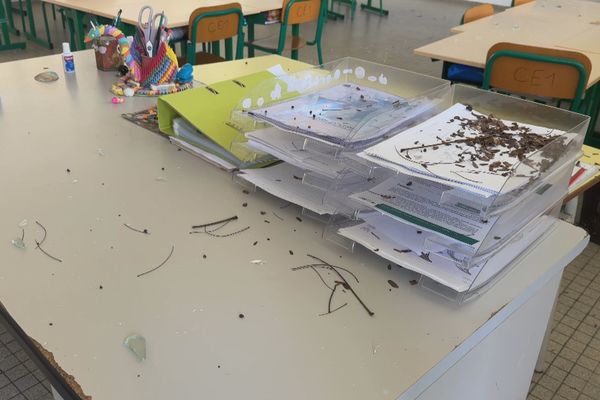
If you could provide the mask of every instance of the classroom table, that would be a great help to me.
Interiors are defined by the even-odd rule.
[[[64,76],[59,55],[0,64],[0,164],[4,206],[0,210],[4,262],[0,266],[0,313],[63,399],[125,400],[192,399],[417,399],[422,400],[480,398],[499,400],[525,398],[564,267],[583,250],[590,239],[584,230],[561,221],[505,271],[504,277],[479,297],[460,305],[416,284],[417,276],[359,247],[352,253],[322,237],[324,225],[277,198],[239,185],[231,175],[174,146],[165,139],[123,119],[120,115],[154,105],[155,98],[127,98],[123,104],[112,104],[109,90],[116,74],[96,70],[93,50],[75,52],[76,74]],[[348,289],[335,295],[334,305],[348,305],[326,316],[329,291],[310,269],[291,270],[313,262],[308,253],[354,273],[351,287],[374,315],[370,316]],[[288,69],[305,67],[277,55],[204,66],[203,82],[237,77],[277,63]],[[190,233],[191,227],[234,216],[239,218],[221,231],[226,237]],[[147,360],[139,362],[122,342],[133,334],[146,338]],[[58,82],[38,83],[32,76],[47,69],[60,72]],[[10,245],[24,233],[25,249]],[[335,279],[324,272],[323,280]]]
[[[536,1],[508,9],[495,15],[454,28],[458,33],[446,38],[415,49],[415,54],[450,63],[455,63],[484,68],[489,48],[497,42],[509,42],[526,45],[578,51],[588,56],[592,65],[587,85],[586,97],[584,103],[584,112],[591,117],[590,128],[586,142],[596,147],[600,147],[600,139],[591,136],[596,123],[600,104],[600,60],[600,4],[581,0],[536,0]]]
[[[156,13],[163,11],[168,19],[167,27],[172,28],[187,27],[190,15],[196,8],[204,6],[211,6],[230,3],[229,1],[221,0],[180,0],[176,1],[154,0],[150,2],[146,0],[44,0],[43,3],[53,4],[63,8],[69,15],[73,25],[75,39],[74,48],[80,50],[86,48],[83,40],[85,35],[84,28],[84,16],[89,15],[113,19],[121,8],[121,21],[125,24],[137,26],[139,11],[144,5],[151,5]],[[239,0],[244,16],[256,15],[266,11],[281,9],[284,0]]]

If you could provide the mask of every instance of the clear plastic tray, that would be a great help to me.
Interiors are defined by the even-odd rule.
[[[307,140],[302,146],[304,150],[338,154],[344,151],[355,151],[378,142],[400,130],[420,122],[447,105],[450,86],[447,81],[359,59],[349,57],[314,68],[280,76],[266,81],[245,98],[241,99],[231,116],[231,123],[244,133],[273,126]]]

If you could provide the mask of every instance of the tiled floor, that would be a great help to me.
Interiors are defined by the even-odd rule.
[[[52,400],[50,385],[41,372],[28,357],[25,352],[1,324],[0,326],[0,400]]]
[[[554,324],[546,354],[546,367],[544,373],[535,373],[533,379],[528,400],[600,400],[600,245],[590,244],[583,253],[574,260],[565,270],[554,317]]]

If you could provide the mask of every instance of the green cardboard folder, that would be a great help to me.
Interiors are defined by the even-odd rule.
[[[184,119],[221,148],[224,154],[220,154],[214,151],[214,146],[202,149],[223,158],[238,160],[238,168],[262,167],[276,161],[273,157],[259,152],[254,152],[244,146],[232,146],[233,143],[246,141],[245,136],[229,124],[231,112],[240,104],[245,97],[251,94],[254,96],[259,95],[269,99],[270,92],[265,87],[265,93],[260,93],[261,83],[267,80],[272,80],[275,76],[266,70],[232,80],[222,81],[206,87],[200,87],[178,93],[159,97],[157,105],[159,126],[160,131],[169,136],[176,136],[173,127],[173,120],[180,117]]]

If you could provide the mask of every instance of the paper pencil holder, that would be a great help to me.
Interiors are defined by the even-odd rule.
[[[95,55],[96,65],[99,70],[106,71],[116,70],[121,63],[121,59],[120,55],[117,51],[117,41],[115,37],[111,36],[101,36],[101,37],[93,41],[93,47],[95,51]]]
[[[142,88],[149,88],[153,85],[161,85],[174,83],[178,69],[178,63],[176,55],[166,41],[161,41],[158,48],[152,57],[147,56],[141,46],[137,45],[131,49],[136,53],[133,57],[139,59],[139,68],[130,69],[130,78],[139,83]],[[141,43],[137,37],[135,43]]]

